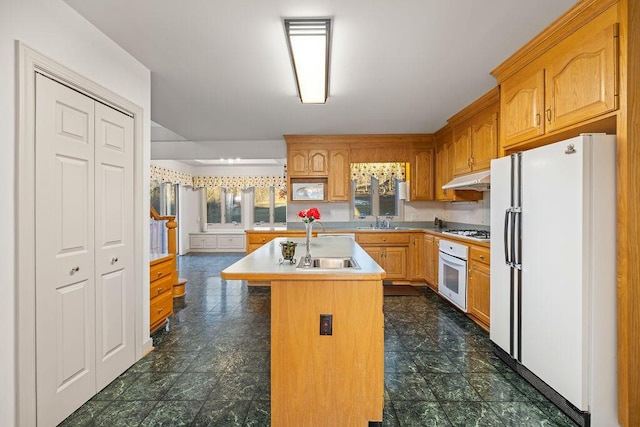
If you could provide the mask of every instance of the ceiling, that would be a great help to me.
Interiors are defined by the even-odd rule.
[[[333,0],[135,0],[64,0],[73,8],[151,70],[152,159],[182,160],[228,158],[284,158],[283,134],[431,133],[446,125],[445,120],[497,84],[489,72],[574,4],[576,0]],[[283,17],[333,17],[329,98],[324,105],[303,105],[298,99],[282,23]]]

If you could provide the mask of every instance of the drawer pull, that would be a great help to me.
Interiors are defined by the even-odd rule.
[[[159,277],[164,273],[162,271],[158,271],[157,274],[158,278]]]
[[[163,291],[163,287],[159,287],[158,289],[157,287],[157,292],[160,293]]]
[[[484,260],[484,255],[480,255],[479,258],[482,260]]]
[[[159,313],[161,313],[163,311],[163,307],[161,307],[156,311]]]

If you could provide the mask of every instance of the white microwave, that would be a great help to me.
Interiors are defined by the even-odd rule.
[[[320,201],[325,200],[325,184],[317,182],[311,182],[309,183],[292,183],[292,187],[291,200],[301,200]]]

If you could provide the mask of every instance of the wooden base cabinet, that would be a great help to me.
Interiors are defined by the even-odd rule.
[[[411,241],[408,249],[409,257],[409,263],[410,279],[417,281],[425,281],[425,259],[424,250],[425,242],[424,235],[421,233],[411,234]]]
[[[423,245],[424,249],[423,253],[424,273],[424,278],[428,286],[437,291],[438,287],[437,280],[438,256],[439,251],[438,244],[435,237],[426,233],[423,238],[424,240]]]
[[[150,261],[150,330],[152,333],[158,329],[166,323],[169,316],[173,314],[173,294],[174,272],[173,268],[175,255],[169,254]]]
[[[407,260],[407,252],[410,242],[410,233],[384,232],[375,231],[373,232],[360,232],[356,234],[356,239],[358,243],[386,272],[386,279],[395,279],[406,280],[408,277]]]
[[[368,426],[373,422],[381,424],[384,400],[384,336],[383,293],[381,280],[346,280],[330,281],[293,279],[272,281],[271,294],[271,426]],[[320,319],[322,315],[332,315],[332,331],[330,335],[320,335]]]
[[[469,253],[468,302],[468,313],[480,326],[489,331],[490,323],[490,251],[488,248],[471,246]]]

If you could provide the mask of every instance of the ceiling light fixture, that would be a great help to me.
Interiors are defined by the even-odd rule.
[[[284,18],[284,25],[287,42],[296,80],[299,96],[302,103],[311,103],[320,104],[325,103],[328,96],[329,68],[329,57],[331,37],[331,18]]]

